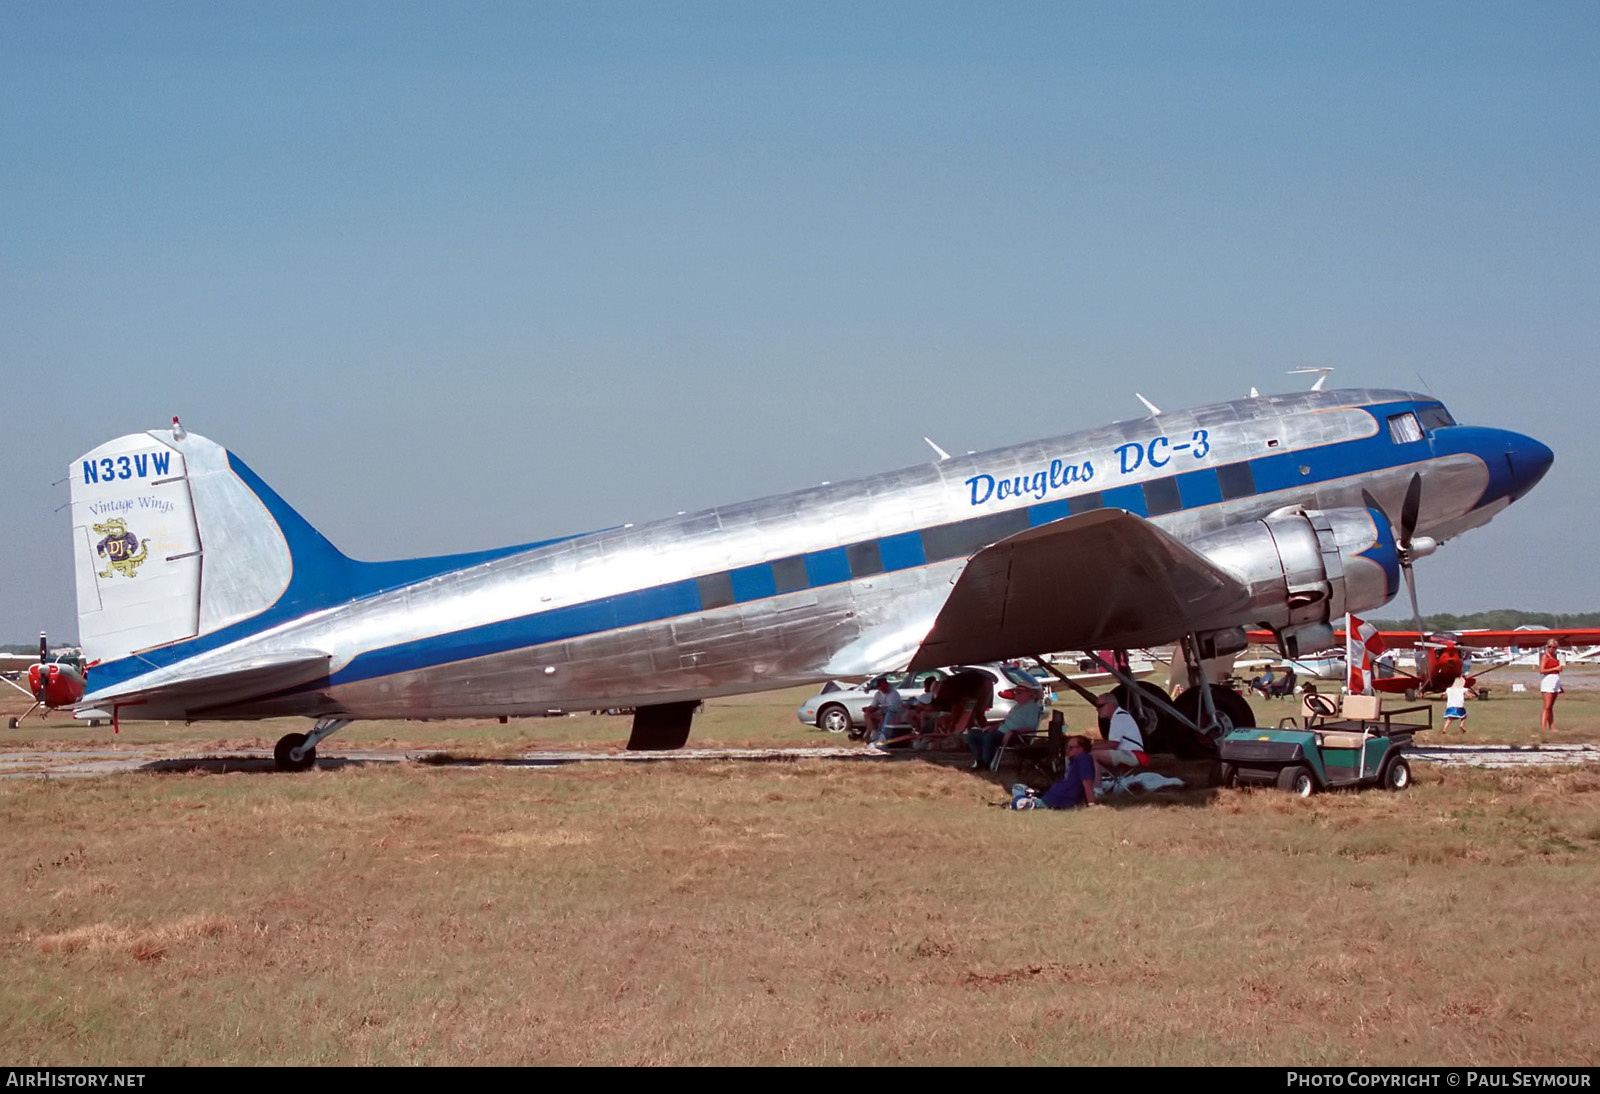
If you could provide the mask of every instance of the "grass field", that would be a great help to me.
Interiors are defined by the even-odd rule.
[[[0,1054],[15,1064],[310,1063],[1312,1063],[1593,1064],[1600,1055],[1600,769],[1482,771],[1420,767],[1414,790],[1319,795],[1305,802],[1269,791],[1203,791],[1068,814],[1008,813],[996,782],[932,764],[800,762],[781,764],[699,763],[545,768],[386,766],[286,775],[132,775],[90,780],[0,781],[0,876],[9,898],[0,907]],[[550,743],[621,744],[627,721],[585,716],[513,723],[382,724],[345,732],[329,745],[392,742],[498,754]],[[800,692],[709,703],[691,743],[840,743],[793,721]],[[1473,707],[1473,737],[1532,741],[1538,697],[1504,695]],[[128,724],[128,742],[271,741],[285,725],[166,726]],[[1576,686],[1562,704],[1562,740],[1600,739],[1599,692]],[[104,745],[106,731],[62,730],[43,737]],[[27,722],[0,746],[38,743]],[[1087,709],[1068,703],[1069,722],[1085,725]]]

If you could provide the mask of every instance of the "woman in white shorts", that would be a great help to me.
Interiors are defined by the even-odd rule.
[[[1541,657],[1539,667],[1543,704],[1540,731],[1555,732],[1554,706],[1557,697],[1562,691],[1560,680],[1560,672],[1561,666],[1557,655],[1558,641],[1553,638],[1548,641],[1544,652]]]

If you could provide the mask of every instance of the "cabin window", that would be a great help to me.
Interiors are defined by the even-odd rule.
[[[882,561],[878,541],[867,541],[850,546],[846,548],[849,568],[852,576],[858,578],[883,573],[885,568]]]
[[[735,603],[730,572],[723,572],[700,577],[697,581],[700,595],[702,610],[710,610],[731,605]]]
[[[1155,516],[1180,510],[1183,506],[1178,485],[1174,478],[1164,478],[1146,482],[1143,487],[1147,513],[1151,516]]]
[[[1069,512],[1074,515],[1102,508],[1103,504],[1102,494],[1097,491],[1074,496],[1068,499],[1069,503]]]
[[[930,561],[969,556],[981,549],[1031,527],[1026,510],[1017,509],[938,526],[924,530],[922,536],[926,557]]]
[[[1251,496],[1257,493],[1251,468],[1247,461],[1223,466],[1217,469],[1217,473],[1222,498],[1228,500]]]
[[[1397,444],[1411,443],[1423,440],[1423,431],[1415,413],[1407,412],[1406,413],[1389,416],[1387,420],[1392,441]]]
[[[790,557],[772,563],[775,592],[781,594],[807,588],[809,584],[803,557]]]
[[[1423,428],[1430,432],[1438,428],[1454,426],[1456,422],[1446,408],[1438,404],[1419,408],[1418,414]]]

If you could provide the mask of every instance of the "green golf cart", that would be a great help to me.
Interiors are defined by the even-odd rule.
[[[1238,728],[1226,735],[1219,744],[1219,762],[1213,773],[1218,786],[1271,785],[1305,798],[1320,790],[1342,787],[1380,786],[1395,791],[1409,787],[1412,774],[1405,756],[1415,733],[1431,729],[1432,707],[1424,704],[1387,711],[1375,711],[1373,717],[1335,719],[1341,708],[1331,696],[1312,695],[1307,698],[1304,725],[1296,727],[1293,719],[1285,719],[1278,728]],[[1396,721],[1401,716],[1425,714],[1425,721]]]

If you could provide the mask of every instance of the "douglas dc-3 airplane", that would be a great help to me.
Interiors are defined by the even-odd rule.
[[[1437,399],[1398,391],[1344,390],[1257,397],[1152,417],[645,524],[464,555],[368,564],[343,556],[229,450],[179,427],[124,436],[96,448],[69,467],[81,646],[90,664],[84,708],[149,718],[230,719],[296,715],[317,719],[310,733],[284,736],[275,752],[282,768],[311,767],[318,743],[354,718],[520,716],[544,711],[635,707],[630,748],[681,748],[700,699],[890,670],[998,660],[1064,650],[1128,649],[1181,640],[1201,658],[1242,650],[1246,625],[1270,628],[1288,657],[1329,645],[1335,620],[1388,602],[1414,557],[1494,516],[1540,481],[1554,458],[1547,446],[1511,431],[1457,425]],[[1226,697],[1199,687],[1199,726],[1214,734],[1226,723]]]

